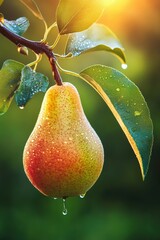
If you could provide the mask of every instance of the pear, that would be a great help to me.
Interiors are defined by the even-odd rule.
[[[45,195],[57,198],[64,198],[72,196],[80,195],[82,196],[91,188],[98,178],[102,170],[104,159],[104,153],[102,143],[94,130],[91,126],[86,117],[83,110],[78,92],[72,84],[68,83],[64,83],[61,86],[55,85],[48,89],[45,95],[37,121],[33,130],[24,148],[23,161],[25,173],[35,188]]]

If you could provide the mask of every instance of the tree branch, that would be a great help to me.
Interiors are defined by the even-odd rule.
[[[0,24],[0,33],[16,45],[17,45],[17,48],[20,45],[24,46],[30,49],[36,53],[37,54],[43,54],[43,53],[48,57],[52,70],[53,75],[57,85],[62,85],[62,80],[59,72],[56,65],[56,59],[53,52],[52,51],[46,43],[37,41],[34,41],[27,39],[12,32],[8,29],[1,23]]]

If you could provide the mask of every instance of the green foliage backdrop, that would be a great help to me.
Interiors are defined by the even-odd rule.
[[[156,240],[160,239],[160,195],[159,191],[160,175],[160,118],[159,103],[160,75],[159,71],[160,57],[160,49],[159,45],[160,37],[159,23],[160,9],[159,0],[149,1],[145,6],[144,1],[133,0],[121,8],[115,10],[110,7],[99,21],[104,22],[118,35],[126,49],[129,68],[124,73],[137,84],[143,93],[149,106],[154,125],[154,145],[150,167],[146,180],[142,182],[138,164],[129,144],[119,126],[101,98],[85,83],[80,81],[76,82],[74,78],[67,76],[63,76],[65,81],[71,81],[79,90],[86,115],[102,140],[105,150],[105,165],[101,176],[96,184],[88,193],[84,199],[72,198],[67,200],[68,216],[62,216],[62,200],[55,200],[43,196],[33,188],[24,174],[22,164],[22,154],[24,145],[34,126],[44,94],[40,93],[31,100],[23,110],[18,109],[14,101],[8,112],[0,118],[0,190],[1,194],[0,203],[0,239],[6,240],[59,239],[107,240],[130,240],[135,239]],[[41,22],[33,17],[18,1],[10,1],[10,7],[7,2],[2,5],[2,12],[6,13],[6,19],[14,19],[18,17],[25,16],[31,20],[31,26],[25,36],[36,40],[41,38]],[[87,61],[106,64],[120,69],[119,62],[109,55],[96,53],[82,56],[73,61],[61,60],[61,65],[79,72],[86,67]],[[5,61],[7,56],[18,61],[27,62],[26,58],[18,54],[12,43],[0,36],[1,49],[0,56],[0,66]],[[53,20],[50,8],[46,6],[46,1],[37,0],[49,21]],[[40,66],[45,75],[52,79],[47,61],[43,60]],[[54,9],[58,1],[49,0]],[[59,45],[63,47],[63,38]],[[139,16],[139,22],[135,16]],[[110,10],[112,14],[108,17]]]

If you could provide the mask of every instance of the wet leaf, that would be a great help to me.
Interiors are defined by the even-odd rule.
[[[81,77],[93,87],[100,95],[104,100],[112,112],[125,134],[139,162],[140,167],[143,179],[145,178],[148,169],[153,139],[153,131],[152,122],[150,116],[149,110],[145,101],[145,100],[137,86],[132,82],[122,73],[112,68],[105,66],[100,65],[96,65],[88,68],[84,70],[80,73]]]
[[[126,63],[125,54],[124,55],[124,50],[120,42],[113,32],[108,28],[102,24],[93,24],[90,28],[84,31],[76,33],[70,34],[67,44],[65,52],[65,54],[67,54],[71,52],[73,56],[77,56],[84,53],[88,52],[99,51],[106,51],[116,55],[123,63]]]
[[[24,66],[24,65],[18,62],[11,60],[6,60],[3,64],[3,65],[0,71],[0,115],[4,114],[8,109],[13,98],[15,90],[16,90],[19,84],[21,75],[21,71]]]
[[[30,24],[29,23],[28,19],[25,17],[21,17],[15,20],[9,21],[5,19],[4,20],[3,25],[11,31],[17,34],[18,35],[22,35],[28,28]]]
[[[106,0],[99,0],[101,1],[95,0],[77,0],[75,3],[75,0],[61,0],[58,6],[57,11],[57,23],[60,34],[66,34],[75,32],[79,32],[84,30],[91,26],[101,15],[102,14],[106,4]]]
[[[41,20],[45,20],[44,19],[41,12],[39,8],[34,0],[18,0],[21,2],[32,12],[35,16]]]
[[[30,67],[26,66],[25,66],[22,71],[21,82],[18,89],[15,94],[16,102],[18,106],[23,108],[26,104],[33,96],[35,94],[39,92],[44,92],[47,90],[49,82],[47,77],[40,73],[33,71]]]

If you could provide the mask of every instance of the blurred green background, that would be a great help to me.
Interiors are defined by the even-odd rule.
[[[82,200],[78,196],[67,200],[68,216],[62,216],[62,201],[45,197],[32,187],[24,173],[22,163],[22,156],[24,145],[34,126],[44,94],[39,93],[28,103],[24,110],[20,110],[13,101],[9,111],[0,118],[0,240],[28,240],[51,239],[70,240],[74,239],[91,240],[133,240],[138,239],[153,240],[160,239],[160,192],[159,188],[160,178],[160,112],[159,108],[160,98],[160,0],[114,0],[108,7],[99,21],[110,27],[120,39],[126,50],[127,60],[129,66],[127,70],[122,70],[119,61],[114,57],[106,53],[89,54],[72,60],[61,60],[60,64],[67,69],[79,71],[90,64],[101,63],[114,67],[122,71],[134,82],[138,85],[146,99],[151,112],[154,126],[154,146],[149,170],[145,181],[142,182],[139,166],[130,146],[118,124],[103,101],[90,86],[80,80],[63,75],[63,80],[73,82],[78,89],[86,115],[103,142],[105,153],[105,163],[103,171],[98,181]],[[18,0],[10,1],[5,0],[0,10],[8,20],[15,19],[21,16],[26,16],[30,21],[31,25],[25,37],[35,40],[40,40],[43,35],[43,24],[30,13]],[[5,38],[0,35],[0,66],[7,59],[13,59],[27,63],[35,59],[31,52],[28,58],[17,53],[16,47]],[[46,1],[36,0],[49,24],[55,20],[55,9],[59,0],[52,0]],[[44,58],[37,69],[47,75],[53,81],[49,65]],[[55,51],[62,53],[66,37],[64,35]],[[54,42],[56,31],[55,29],[50,35],[49,42]]]

